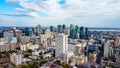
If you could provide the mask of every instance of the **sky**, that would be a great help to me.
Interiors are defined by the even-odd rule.
[[[74,24],[79,26],[92,27],[112,27],[119,28],[120,26],[120,0],[0,0],[0,26],[35,26],[38,24],[39,24],[43,26],[49,26],[51,25],[56,26],[59,24],[64,24],[68,26],[71,24]]]

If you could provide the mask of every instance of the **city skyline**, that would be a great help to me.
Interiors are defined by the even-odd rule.
[[[35,25],[40,24],[44,26],[48,26],[52,25],[55,26],[59,24],[64,24],[68,26],[71,24],[75,24],[79,26],[92,27],[112,27],[119,28],[120,17],[119,13],[120,9],[119,7],[120,5],[120,1],[116,0],[106,0],[100,1],[96,0],[92,1],[86,0],[75,0],[77,1],[71,0],[0,0],[0,25],[3,26],[37,26]]]

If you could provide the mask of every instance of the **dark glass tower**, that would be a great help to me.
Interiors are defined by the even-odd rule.
[[[88,35],[89,37],[88,32],[88,28],[85,28],[85,35],[84,37],[87,41],[88,39]]]
[[[75,27],[75,39],[78,39],[79,38],[78,34],[79,28],[77,24]]]
[[[25,36],[30,36],[30,38],[33,34],[33,30],[27,27],[24,29],[24,32]]]
[[[84,39],[84,27],[80,27],[79,37],[80,39]]]
[[[70,38],[74,39],[75,37],[75,32],[76,34],[75,28],[73,24],[71,24],[70,27]]]
[[[50,26],[50,31],[53,32],[54,30],[53,26]]]
[[[62,29],[65,30],[66,28],[65,24],[63,24]]]
[[[62,25],[58,25],[58,33],[62,33]]]
[[[29,36],[29,28],[27,26],[24,30],[24,32],[25,36]]]

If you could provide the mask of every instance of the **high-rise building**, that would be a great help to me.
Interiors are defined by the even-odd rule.
[[[26,36],[30,36],[30,38],[33,34],[33,29],[26,27],[24,30],[24,35]]]
[[[24,32],[25,36],[29,36],[29,28],[27,26],[24,30]]]
[[[62,25],[58,25],[58,33],[62,33]]]
[[[79,37],[80,39],[84,39],[84,27],[80,27],[80,30],[79,33],[80,31],[79,35],[80,33]]]
[[[88,39],[88,28],[85,28],[85,33],[84,37],[87,41]]]
[[[108,42],[107,41],[104,45],[104,57],[107,57],[108,59],[109,55],[109,49],[111,44]]]
[[[70,38],[74,39],[75,37],[75,32],[76,34],[75,28],[73,24],[71,24],[70,27]]]
[[[67,29],[66,28],[65,24],[63,24],[62,27],[63,30]]]
[[[4,31],[0,30],[0,38],[3,38],[3,32]]]
[[[29,29],[29,35],[31,38],[33,34],[33,30],[31,29]]]
[[[56,37],[56,43],[55,56],[57,58],[63,59],[64,58],[64,54],[67,50],[68,52],[68,35],[60,34]]]
[[[50,26],[50,31],[53,32],[54,30],[53,26]]]
[[[110,47],[109,50],[109,57],[113,56],[113,47]]]
[[[78,34],[79,28],[77,24],[75,27],[75,39],[79,39],[79,32]]]
[[[41,25],[39,23],[36,27],[36,32],[39,34],[43,33],[43,29]]]

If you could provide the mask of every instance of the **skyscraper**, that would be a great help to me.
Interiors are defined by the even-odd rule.
[[[88,39],[88,28],[85,28],[85,33],[84,37],[87,41]]]
[[[56,43],[55,56],[57,58],[63,59],[64,58],[63,54],[67,51],[68,51],[68,35],[60,34],[56,37]]]
[[[109,50],[109,57],[113,56],[114,52],[113,54],[113,47],[110,47]]]
[[[53,32],[54,30],[53,26],[50,26],[50,31]]]
[[[36,26],[36,32],[39,34],[43,33],[43,30],[41,25],[40,24]]]
[[[26,36],[32,36],[33,34],[33,30],[30,28],[26,27],[24,30],[25,37]]]
[[[25,36],[29,36],[29,28],[27,26],[25,29],[24,27],[24,32]]]
[[[80,33],[79,37],[80,39],[84,39],[84,27],[80,27],[80,31],[79,35]]]
[[[31,38],[33,34],[33,30],[31,29],[29,29],[29,35]]]
[[[111,43],[107,42],[104,44],[104,57],[108,57],[107,58],[109,57],[109,52]]]
[[[63,30],[67,29],[66,28],[65,24],[63,24],[62,27]]]
[[[79,32],[78,34],[79,28],[77,24],[75,27],[75,39],[78,39],[79,37]]]
[[[70,38],[74,39],[75,37],[75,32],[76,34],[75,29],[75,28],[73,24],[71,24],[70,27]]]
[[[62,25],[58,25],[58,33],[62,33]]]

